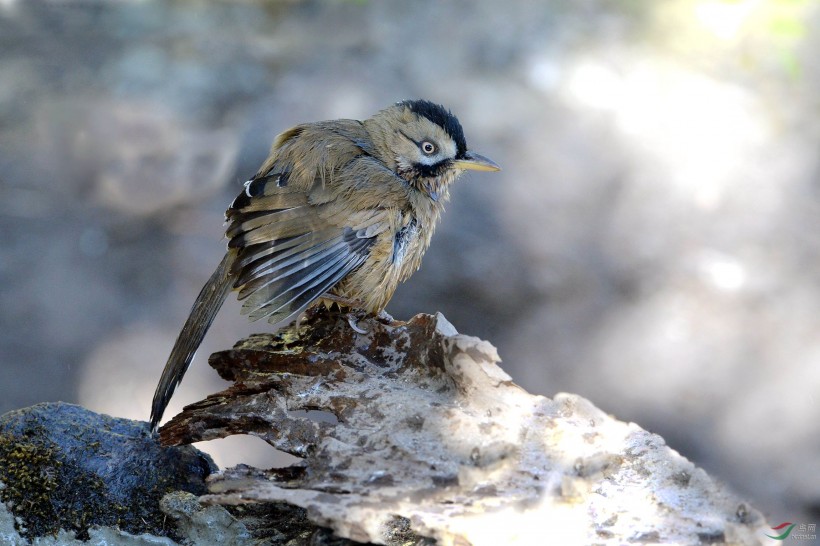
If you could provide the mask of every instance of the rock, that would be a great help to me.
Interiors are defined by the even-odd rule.
[[[204,505],[192,494],[179,492],[166,495],[162,502],[162,508],[168,515],[176,520],[178,529],[188,542],[195,544],[228,544],[232,546],[353,546],[357,543],[334,536],[331,530],[319,527],[309,521],[305,509],[284,503],[257,503],[224,507],[217,505]],[[402,543],[411,546],[407,542]]]
[[[253,544],[251,535],[246,526],[236,520],[221,506],[213,506],[203,507],[196,496],[185,492],[174,492],[164,496],[161,502],[162,511],[178,522],[178,527],[183,535],[194,544],[229,544],[233,546],[249,546]]]
[[[302,324],[274,335],[254,335],[211,357],[210,364],[234,386],[187,407],[160,430],[161,441],[176,445],[240,433],[257,435],[275,447],[303,459],[290,468],[265,471],[239,466],[212,477],[204,502],[231,505],[283,502],[304,508],[311,521],[351,540],[384,544],[433,539],[439,544],[543,544],[546,538],[564,544],[761,544],[766,526],[764,518],[672,449],[659,437],[631,423],[619,422],[577,395],[559,394],[552,400],[525,392],[499,367],[496,349],[485,341],[459,334],[442,316],[418,315],[406,323],[386,323],[373,317],[351,316],[366,333],[358,334],[344,317],[323,309],[310,311]]]
[[[15,526],[20,536],[29,539],[64,532],[79,539],[88,540],[93,526],[114,526],[131,535],[147,534],[175,538],[180,536],[159,507],[160,500],[167,492],[184,491],[197,495],[205,493],[205,478],[217,468],[208,456],[189,446],[174,448],[161,447],[150,433],[145,423],[96,414],[78,406],[61,403],[46,403],[0,415],[0,480],[3,484],[0,497],[16,520]]]

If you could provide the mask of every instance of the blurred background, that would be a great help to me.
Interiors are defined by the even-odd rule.
[[[549,396],[561,391],[580,393],[609,413],[652,431],[764,511],[772,522],[820,522],[820,36],[820,3],[811,0],[423,1],[83,1],[0,0],[0,413],[44,401],[64,400],[114,415],[147,420],[152,393],[168,352],[198,291],[224,253],[222,212],[263,160],[274,135],[296,123],[341,117],[363,118],[401,98],[428,98],[444,104],[461,118],[470,147],[496,160],[505,169],[496,175],[473,174],[461,179],[420,272],[400,288],[387,310],[398,318],[441,310],[460,332],[486,338],[498,347],[506,369],[525,389]],[[230,297],[166,415],[225,386],[206,364],[207,355],[269,325],[247,323]],[[273,464],[272,452],[260,440],[238,438],[201,445],[224,464]]]

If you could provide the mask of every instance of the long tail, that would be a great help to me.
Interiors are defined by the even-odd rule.
[[[175,389],[181,381],[205,335],[231,289],[232,285],[229,275],[235,252],[228,251],[199,294],[169,356],[154,395],[150,420],[152,431],[156,431],[158,424]]]

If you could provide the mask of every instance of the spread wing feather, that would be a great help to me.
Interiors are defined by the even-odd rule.
[[[276,317],[285,317],[279,320],[289,320],[285,313],[285,309],[294,309],[289,316],[295,316],[306,308],[320,296],[325,293],[351,271],[357,267],[363,262],[357,256],[342,256],[330,264],[322,277],[313,278],[310,284],[301,286],[298,291],[294,289],[284,293],[268,307],[259,310],[266,315],[270,313],[270,322],[277,323]]]
[[[281,253],[274,253],[251,263],[242,271],[236,286],[240,288],[238,298],[243,301],[242,312],[254,320],[266,318],[272,323],[278,323],[293,318],[366,260],[368,247],[373,244],[375,238],[359,238],[349,227],[337,236],[311,245],[303,244],[289,249]]]
[[[243,305],[243,312],[249,312],[250,319],[257,319],[265,317],[272,323],[289,320],[298,314],[364,261],[366,257],[348,253],[342,250],[338,250],[316,262],[312,267],[295,270],[288,275],[264,287],[254,294],[264,294],[264,298],[252,306]],[[261,307],[256,306],[264,301]]]
[[[335,236],[335,230],[326,230],[319,233],[308,233],[295,237],[291,237],[260,244],[246,250],[242,259],[235,262],[233,274],[236,279],[235,285],[240,286],[244,285],[270,268],[281,265],[282,261],[292,257],[297,256],[308,249],[317,245],[317,241],[329,241]]]
[[[246,300],[244,304],[247,308],[255,305],[262,300],[270,298],[264,294],[262,289],[278,281],[284,281],[293,275],[306,271],[315,273],[315,269],[328,258],[348,251],[347,245],[339,237],[305,249],[301,252],[292,255],[287,259],[266,261],[263,267],[254,271],[243,272],[242,278],[247,280],[242,283],[238,296],[239,300]]]
[[[229,247],[237,251],[231,270],[239,300],[243,300],[242,313],[254,320],[265,318],[275,324],[291,320],[364,262],[379,233],[388,228],[383,211],[375,209],[353,215],[357,221],[351,226],[351,212],[321,197],[326,190],[318,179],[311,190],[293,194],[292,186],[280,187],[279,176],[267,175],[250,182],[247,187],[254,196],[253,200],[237,200],[227,212]],[[264,199],[264,207],[257,206]]]
[[[227,212],[229,247],[237,253],[230,269],[234,287],[243,303],[242,312],[254,320],[264,318],[275,324],[290,320],[365,262],[379,235],[390,227],[387,210],[377,203],[351,208],[351,200],[337,200],[339,192],[350,192],[365,178],[395,176],[376,161],[367,161],[367,151],[359,145],[367,140],[367,133],[360,122],[335,122],[331,127],[320,124],[296,128],[280,136],[274,145],[277,152],[248,184]],[[294,146],[301,139],[313,143],[309,148]],[[327,155],[331,146],[336,153]]]

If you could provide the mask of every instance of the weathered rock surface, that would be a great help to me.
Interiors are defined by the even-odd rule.
[[[305,508],[310,519],[344,537],[363,542],[393,543],[398,528],[405,539],[428,537],[440,544],[543,544],[546,540],[563,544],[762,544],[766,528],[764,518],[666,445],[663,439],[632,424],[617,421],[578,396],[560,393],[552,400],[525,392],[497,365],[499,358],[492,344],[458,333],[442,316],[418,315],[407,323],[385,323],[370,317],[360,317],[358,334],[343,317],[323,310],[311,313],[300,327],[274,335],[256,335],[238,343],[233,350],[213,354],[209,363],[235,385],[187,408],[159,431],[166,444],[181,444],[239,433],[258,435],[273,446],[304,459],[292,468],[265,471],[239,466],[212,478],[206,502],[226,504],[285,502]]]
[[[114,526],[130,534],[147,533],[178,538],[178,532],[158,506],[165,493],[182,490],[196,495],[206,493],[205,478],[216,469],[208,456],[189,446],[174,448],[161,447],[150,433],[145,423],[96,414],[78,406],[61,403],[46,403],[3,414],[0,421],[0,499],[16,519],[16,529],[21,537],[28,538],[55,535],[62,530],[66,541],[74,537],[85,540],[90,539],[89,530],[97,526]]]
[[[185,409],[160,430],[161,446],[144,423],[100,415],[66,403],[44,404],[0,415],[0,545],[79,546],[83,541],[112,546],[195,544],[338,546],[356,543],[468,545],[531,544],[766,544],[765,518],[670,448],[658,436],[608,416],[577,395],[559,394],[552,400],[525,392],[497,365],[499,358],[492,344],[456,332],[443,316],[418,315],[407,323],[319,310],[309,312],[302,324],[273,335],[255,335],[210,358],[211,365],[233,386]],[[302,460],[291,467],[266,470],[240,466],[218,473],[208,457],[183,444],[240,433],[255,435]]]

